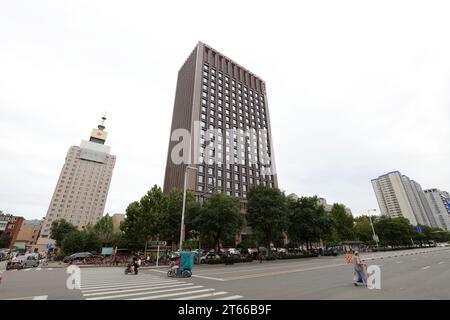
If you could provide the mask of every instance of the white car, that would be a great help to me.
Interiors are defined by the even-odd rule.
[[[238,249],[234,248],[229,248],[228,250],[229,254],[234,255],[240,255],[240,251]]]

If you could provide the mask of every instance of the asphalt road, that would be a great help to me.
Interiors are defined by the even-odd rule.
[[[193,278],[187,279],[168,279],[165,274],[167,269],[144,269],[136,276],[132,275],[124,276],[122,268],[81,268],[81,290],[69,290],[66,286],[68,275],[65,268],[42,269],[36,268],[17,271],[2,271],[3,280],[0,286],[0,299],[180,299],[247,299],[251,300],[268,299],[286,300],[309,299],[450,299],[450,248],[431,248],[363,255],[369,265],[379,265],[381,273],[381,288],[371,290],[362,286],[356,287],[352,284],[353,266],[346,263],[343,256],[305,259],[269,261],[238,264],[228,266],[220,265],[195,265]],[[0,264],[0,272],[5,267]]]

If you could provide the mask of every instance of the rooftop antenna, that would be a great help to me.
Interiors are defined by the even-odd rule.
[[[100,125],[98,127],[99,130],[104,130],[105,128],[105,124],[104,126],[105,122],[106,118],[107,120],[106,115],[106,111],[105,111],[103,116],[102,117],[102,121]]]

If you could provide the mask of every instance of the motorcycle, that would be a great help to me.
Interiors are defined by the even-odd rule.
[[[128,274],[133,274],[137,275],[138,273],[138,268],[137,268],[132,264],[128,264],[124,272],[126,276]]]

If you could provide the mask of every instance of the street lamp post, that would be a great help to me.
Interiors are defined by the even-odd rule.
[[[367,213],[370,221],[371,226],[373,233],[373,238],[376,243],[377,247],[378,247],[379,238],[378,237],[375,233],[373,224],[370,214],[371,211],[378,211],[375,209],[369,209]]]
[[[181,221],[180,238],[180,252],[182,249],[183,239],[184,219],[185,215],[186,197],[186,191],[187,185],[186,187],[187,179],[187,175],[188,169],[197,170],[199,168],[188,166],[185,168],[184,183],[183,196],[182,215]]]

